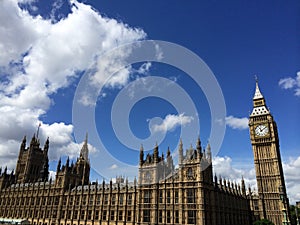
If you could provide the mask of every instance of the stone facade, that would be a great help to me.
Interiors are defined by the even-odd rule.
[[[250,116],[249,122],[250,134],[254,157],[254,162],[258,189],[259,205],[260,211],[259,209],[260,218],[265,218],[271,221],[276,225],[284,224],[288,224],[290,215],[289,212],[289,204],[286,191],[282,166],[277,126],[268,108],[267,108],[265,100],[259,89],[258,83],[256,80],[256,88],[253,100],[253,110]]]
[[[70,163],[68,158],[64,166],[59,159],[56,174],[55,181],[48,180],[48,156],[49,140],[47,140],[43,149],[41,149],[38,137],[33,136],[30,146],[26,149],[26,137],[22,142],[15,172],[8,174],[7,169],[0,171],[0,218],[19,219],[28,219],[32,224],[59,225],[84,224],[107,225],[112,224],[121,225],[176,224],[221,225],[250,225],[256,219],[265,217],[278,223],[282,218],[282,212],[279,208],[281,200],[278,189],[271,189],[271,185],[284,187],[281,191],[286,197],[280,158],[276,125],[271,115],[267,114],[262,117],[257,115],[251,115],[249,122],[258,186],[258,195],[253,194],[250,188],[246,191],[244,180],[239,184],[224,179],[213,174],[211,149],[209,144],[202,150],[200,138],[196,141],[195,147],[191,146],[184,151],[182,140],[178,147],[178,166],[175,167],[169,148],[165,155],[159,153],[159,147],[155,145],[153,153],[145,155],[142,145],[140,151],[138,178],[131,182],[122,177],[118,177],[115,182],[89,182],[90,164],[88,157],[88,150],[87,137],[75,163]],[[260,118],[266,118],[262,124],[267,124],[272,134],[266,138],[257,138],[256,129]],[[268,154],[273,154],[270,161],[270,155],[264,156],[266,152],[262,150],[268,150]],[[261,127],[258,133],[264,133]],[[259,106],[254,99],[254,106]],[[267,162],[266,167],[261,161]],[[260,196],[264,199],[263,205]]]
[[[82,147],[80,155],[75,164],[70,165],[69,158],[63,167],[59,159],[55,181],[42,179],[41,174],[48,174],[48,170],[40,173],[29,170],[34,173],[28,175],[33,182],[28,182],[24,179],[20,180],[17,174],[8,174],[5,170],[1,175],[2,187],[0,191],[1,198],[0,203],[0,218],[28,219],[32,224],[126,224],[190,224],[209,225],[226,224],[231,225],[250,224],[251,219],[250,208],[244,182],[237,184],[221,178],[213,177],[210,146],[207,146],[206,151],[202,151],[200,140],[198,138],[195,150],[192,146],[183,153],[183,146],[181,142],[178,149],[180,161],[176,170],[169,149],[165,159],[163,154],[159,155],[158,146],[155,146],[153,153],[144,157],[143,147],[140,151],[140,162],[138,179],[133,182],[129,182],[122,177],[117,178],[115,183],[111,182],[105,183],[89,182],[90,164],[87,158],[87,139]],[[33,159],[33,162],[26,162],[30,165],[37,161],[35,157],[27,157],[27,155],[38,155],[43,158],[46,153],[39,148],[26,148],[26,160]],[[30,147],[34,143],[39,144],[38,140],[34,137],[31,142]],[[17,167],[20,168],[19,163],[24,163],[23,159],[19,157]],[[26,142],[25,138],[21,145],[22,152]],[[45,146],[49,146],[48,139]]]

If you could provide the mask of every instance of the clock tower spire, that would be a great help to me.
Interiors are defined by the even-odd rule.
[[[249,125],[251,142],[254,156],[254,161],[258,191],[260,202],[260,217],[265,218],[271,221],[276,225],[283,224],[289,224],[289,219],[284,220],[289,217],[288,200],[286,193],[284,178],[281,159],[278,132],[276,123],[266,105],[265,99],[260,90],[257,78],[256,80],[255,93],[253,99],[253,109],[249,119]]]
[[[255,116],[262,115],[270,114],[269,110],[267,108],[266,104],[265,99],[262,94],[259,87],[257,77],[256,80],[256,84],[255,93],[253,99],[253,110],[251,114],[251,116]]]

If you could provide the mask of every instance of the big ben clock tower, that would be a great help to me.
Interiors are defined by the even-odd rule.
[[[283,172],[281,158],[277,126],[268,108],[267,108],[265,100],[259,88],[257,79],[256,81],[256,87],[253,99],[253,109],[249,119],[249,123],[250,135],[254,157],[254,161],[260,204],[260,217],[265,218],[271,221],[276,225],[289,224],[289,219],[288,198],[287,198]]]

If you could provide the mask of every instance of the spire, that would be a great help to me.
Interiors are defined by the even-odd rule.
[[[223,181],[221,176],[219,176],[219,183],[222,188],[223,185]]]
[[[48,153],[49,145],[49,137],[48,137],[45,143],[44,148],[44,152],[45,154]]]
[[[88,160],[88,151],[89,153],[88,148],[88,133],[86,133],[86,137],[83,145],[80,152],[80,156],[84,158],[86,160]]]
[[[215,172],[214,179],[215,184],[217,187],[218,179],[216,174]]]
[[[259,88],[257,76],[256,79],[256,84],[255,93],[253,99],[253,110],[251,114],[251,116],[255,116],[268,114],[270,113],[266,106],[265,100]]]
[[[242,194],[245,195],[246,195],[246,189],[244,179],[242,175],[241,185],[242,187]]]
[[[26,146],[26,137],[25,135],[22,141],[21,148],[22,149],[24,150]]]
[[[201,152],[201,143],[199,135],[197,139],[196,146],[197,150],[200,150]]]
[[[38,139],[40,127],[41,127],[41,123],[39,123],[37,130],[37,134],[36,138]]]
[[[202,158],[202,149],[201,145],[200,136],[198,136],[196,144],[197,153],[197,157],[199,158],[200,161]]]
[[[178,161],[179,159],[179,164],[181,164],[183,159],[183,145],[181,137],[180,140],[178,152],[179,156]]]
[[[140,165],[144,164],[143,163],[144,157],[144,149],[142,144],[141,143],[140,152]]]
[[[157,163],[158,161],[158,153],[159,155],[158,150],[158,145],[156,141],[156,144],[154,148],[154,162]]]
[[[206,147],[206,154],[207,160],[211,163],[212,158],[211,151],[211,147],[209,141]]]
[[[34,145],[36,142],[36,140],[35,133],[34,133],[32,138],[31,141],[30,145]]]
[[[262,96],[261,92],[259,88],[257,75],[256,77],[255,75],[256,85],[255,93],[253,99],[258,99],[263,98],[263,94]]]
[[[57,166],[57,168],[56,172],[59,172],[60,171],[61,163],[61,158],[59,158]]]
[[[167,156],[168,157],[170,157],[171,154],[169,146],[168,145]]]
[[[66,163],[67,170],[69,167],[69,158],[68,156]]]

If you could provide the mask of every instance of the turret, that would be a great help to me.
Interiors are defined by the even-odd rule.
[[[159,154],[158,149],[158,145],[157,142],[154,148],[154,156],[153,154],[154,158],[154,163],[158,163]]]
[[[69,161],[70,161],[68,156],[66,163],[66,167],[67,171],[69,167]]]
[[[167,165],[170,170],[173,170],[173,162],[170,150],[169,146],[168,148],[167,153]]]
[[[32,146],[36,144],[36,140],[35,133],[34,133],[30,143],[30,146]]]
[[[58,163],[57,168],[57,172],[59,172],[61,168],[61,159],[60,157]]]
[[[26,136],[24,136],[24,137],[21,144],[20,148],[20,152],[25,150],[26,146]]]
[[[49,146],[49,137],[48,137],[45,143],[44,148],[44,155],[47,155],[48,154]]]
[[[218,180],[217,175],[215,173],[214,180],[215,185],[217,188]]]
[[[87,162],[88,160],[88,152],[89,154],[88,147],[88,133],[86,133],[86,137],[83,145],[80,152],[80,157],[83,157]]]
[[[144,157],[144,150],[143,145],[141,145],[140,150],[140,165],[144,164],[143,163]]]
[[[198,137],[197,140],[196,145],[197,155],[199,159],[200,161],[202,157],[202,151],[200,137]]]
[[[242,178],[241,182],[242,194],[244,196],[246,196],[246,190],[245,183],[243,177]]]
[[[182,139],[180,139],[179,148],[178,150],[179,158],[178,157],[179,164],[182,164],[183,158],[183,146]]]
[[[208,143],[206,147],[206,158],[210,164],[212,161],[212,157],[210,144]]]
[[[167,158],[170,157],[171,153],[170,152],[170,148],[168,146],[167,154]]]

